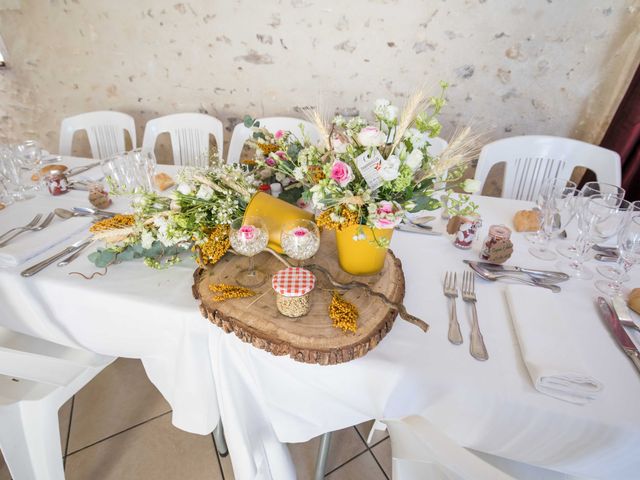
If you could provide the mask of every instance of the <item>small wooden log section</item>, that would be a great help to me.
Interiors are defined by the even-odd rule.
[[[269,276],[267,282],[256,290],[257,296],[214,303],[208,286],[215,283],[236,284],[235,277],[238,271],[247,267],[248,258],[228,254],[212,267],[200,268],[194,272],[193,296],[200,301],[200,311],[209,321],[223,329],[227,333],[233,332],[241,340],[275,355],[288,355],[298,362],[326,365],[343,363],[363,356],[377,345],[392,328],[397,312],[384,304],[379,298],[369,295],[362,289],[352,289],[342,293],[345,299],[357,306],[359,312],[358,327],[355,333],[345,332],[333,326],[328,311],[333,289],[330,283],[322,273],[316,273],[316,286],[311,295],[311,310],[308,315],[293,320],[279,313],[276,306],[276,295],[271,286],[271,275],[285,266],[272,255],[264,251],[256,257],[256,265]],[[405,291],[405,283],[401,263],[389,249],[382,272],[373,276],[355,277],[342,271],[338,264],[334,233],[324,231],[322,236],[320,251],[309,261],[327,268],[338,282],[347,282],[355,279],[368,283],[374,290],[382,293],[395,302],[402,302]]]

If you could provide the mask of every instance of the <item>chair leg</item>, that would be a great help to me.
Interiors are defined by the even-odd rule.
[[[326,469],[326,465],[327,461],[331,442],[332,432],[327,432],[322,435],[317,458],[316,463],[314,478],[314,480],[323,480],[325,475]]]
[[[224,430],[223,425],[221,419],[215,429],[214,428],[213,435],[217,452],[222,457],[228,456],[228,450],[226,442],[224,435]]]
[[[16,480],[64,480],[64,471],[60,441],[58,414],[56,409],[29,402],[22,402],[0,409],[0,448],[12,477]]]

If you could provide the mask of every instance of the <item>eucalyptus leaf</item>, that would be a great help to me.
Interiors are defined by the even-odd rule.
[[[251,128],[254,122],[253,118],[251,116],[247,115],[245,115],[243,119],[243,123],[246,128]]]

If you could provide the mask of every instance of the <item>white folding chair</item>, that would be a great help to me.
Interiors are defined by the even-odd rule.
[[[477,454],[457,444],[422,416],[410,416],[399,420],[383,420],[389,430],[392,452],[392,479],[397,480],[541,480],[579,480],[566,474],[484,454]]]
[[[135,123],[133,117],[120,112],[108,111],[97,111],[77,115],[63,119],[61,124],[59,150],[60,155],[71,155],[73,139],[75,132],[81,130],[86,130],[93,158],[103,159],[125,151],[125,132],[128,132],[131,141],[132,149],[136,148],[136,142]]]
[[[594,171],[598,181],[619,186],[621,182],[621,166],[620,157],[616,152],[577,140],[559,137],[531,135],[507,138],[490,143],[484,146],[480,154],[476,170],[475,177],[483,187],[492,166],[505,161],[505,170],[502,188],[502,198],[535,200],[544,180],[550,177],[569,178],[575,167],[584,167]]]
[[[300,119],[288,117],[268,117],[257,119],[262,127],[272,132],[279,130],[287,130],[302,138],[301,124],[305,134],[312,143],[317,143],[321,140],[319,132],[311,122]],[[239,163],[241,154],[246,141],[250,138],[251,130],[241,123],[234,128],[229,147],[229,151],[227,157],[227,163]]]
[[[207,167],[209,163],[210,149],[210,135],[214,136],[216,142],[218,158],[223,159],[223,126],[221,121],[214,117],[205,114],[195,113],[179,113],[152,119],[146,123],[142,146],[143,152],[154,151],[157,138],[161,133],[169,133],[171,141],[174,164],[178,165]]]
[[[64,475],[58,419],[58,411],[61,406],[104,368],[114,360],[113,358],[67,347],[16,332],[0,327],[0,448],[13,480],[64,480]]]

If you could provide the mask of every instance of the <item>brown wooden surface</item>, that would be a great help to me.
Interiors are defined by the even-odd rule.
[[[199,268],[194,274],[193,295],[201,301],[200,308],[203,315],[226,332],[232,332],[242,340],[275,355],[287,355],[300,362],[328,365],[342,363],[363,356],[377,345],[391,328],[398,312],[388,307],[379,299],[366,293],[363,289],[354,289],[344,292],[344,298],[357,306],[360,314],[357,332],[348,334],[332,326],[332,322],[328,315],[328,306],[331,299],[331,285],[321,272],[316,274],[316,286],[311,295],[311,310],[309,314],[298,319],[289,319],[278,312],[276,305],[276,295],[271,286],[270,276],[278,270],[286,267],[270,253],[263,252],[256,257],[256,265],[269,275],[267,282],[256,290],[258,294],[253,297],[216,302],[212,301],[213,294],[208,287],[214,283],[236,284],[235,277],[238,271],[246,267],[248,258],[228,254],[213,267]],[[338,264],[334,232],[323,232],[320,251],[310,260],[328,269],[337,281],[346,282],[356,279],[368,283],[374,290],[382,293],[395,302],[402,302],[405,290],[404,279],[401,263],[389,249],[383,270],[377,275],[365,277],[355,277],[342,271]]]

